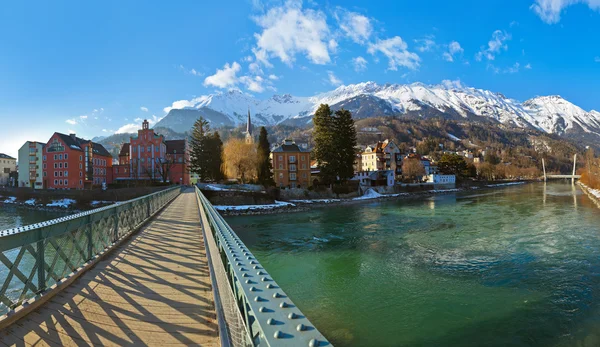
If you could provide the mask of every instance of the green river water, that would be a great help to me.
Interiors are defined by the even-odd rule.
[[[577,188],[566,183],[537,183],[492,190],[474,191],[409,200],[367,202],[360,204],[322,208],[300,213],[226,218],[232,227],[283,289],[327,338],[336,346],[600,346],[600,209]]]

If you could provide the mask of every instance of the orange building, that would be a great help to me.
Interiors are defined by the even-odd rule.
[[[112,157],[108,151],[100,144],[79,138],[74,134],[67,135],[55,132],[43,149],[42,166],[43,164],[43,187],[46,189],[86,189],[95,186],[100,186],[104,183],[108,184],[112,182]]]
[[[118,164],[113,165],[113,175],[116,182],[127,180],[150,180],[160,182],[169,182],[177,184],[189,184],[190,180],[189,170],[187,168],[189,150],[188,149],[187,140],[177,140],[165,141],[164,136],[155,133],[153,129],[149,128],[149,124],[146,119],[142,124],[142,129],[138,130],[138,136],[130,138],[130,142],[123,144],[119,154]]]
[[[310,153],[301,148],[291,140],[286,139],[281,145],[272,150],[271,155],[273,170],[273,178],[277,186],[294,188],[298,187],[307,188],[311,185],[311,176]]]

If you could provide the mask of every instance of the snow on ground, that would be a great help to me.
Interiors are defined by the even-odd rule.
[[[339,202],[342,200],[340,199],[314,199],[312,200],[290,200],[290,202],[295,203],[304,203],[308,204],[317,203],[328,203]]]
[[[374,199],[382,197],[383,195],[372,189],[368,189],[361,197],[354,198],[353,200],[361,200]]]
[[[460,143],[461,139],[452,134],[449,133],[447,134],[450,139],[454,141],[459,141]]]
[[[25,205],[34,206],[35,206],[36,202],[36,199],[32,198],[33,199],[30,199],[24,202]]]
[[[206,184],[205,187],[207,190],[216,191],[233,191],[230,189],[223,188],[208,184]]]
[[[4,199],[4,203],[15,203],[16,201],[16,197],[8,197],[5,201]]]
[[[267,210],[279,208],[288,206],[293,207],[296,205],[291,203],[275,200],[275,204],[259,205],[240,205],[236,206],[226,205],[215,205],[214,208],[219,211],[226,211],[247,210]]]
[[[525,184],[525,182],[511,182],[507,183],[503,183],[497,184],[487,185],[487,187],[498,187],[503,186],[518,185]]]
[[[453,192],[457,192],[461,190],[456,188],[454,189],[450,189],[434,190],[430,190],[427,192],[436,193],[440,193]]]
[[[94,206],[102,204],[111,204],[114,202],[110,201],[93,201],[89,204],[92,206]]]
[[[595,196],[596,198],[600,199],[600,189],[593,189],[586,185],[580,182],[579,183],[586,188],[588,192]]]
[[[60,200],[53,200],[52,203],[45,205],[48,207],[58,207],[67,208],[72,204],[76,203],[76,201],[71,199],[62,199]]]

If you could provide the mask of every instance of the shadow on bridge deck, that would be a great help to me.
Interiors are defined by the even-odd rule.
[[[215,346],[219,344],[213,297],[203,239],[200,230],[200,223],[195,194],[191,191],[180,195],[135,236],[109,255],[65,290],[38,309],[0,333],[0,345],[17,346],[73,346],[92,345],[96,346],[167,345],[192,345]]]

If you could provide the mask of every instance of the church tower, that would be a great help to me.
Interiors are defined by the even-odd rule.
[[[245,137],[247,145],[248,144],[253,144],[254,142],[254,141],[252,133],[253,128],[252,126],[250,112],[249,108],[248,108],[247,127]]]

